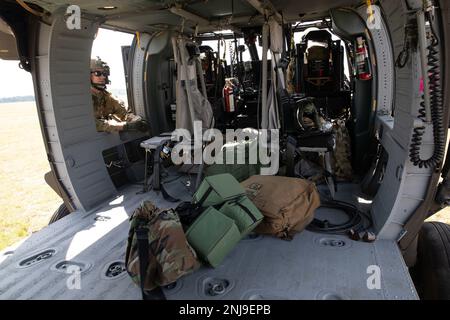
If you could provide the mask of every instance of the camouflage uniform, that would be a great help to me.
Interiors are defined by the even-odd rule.
[[[149,263],[146,272],[146,277],[144,283],[145,290],[151,290],[158,286],[164,286],[172,283],[182,276],[192,272],[200,267],[200,263],[197,259],[197,255],[187,241],[178,216],[176,212],[171,209],[167,210],[161,210],[156,207],[149,201],[144,201],[139,208],[136,209],[130,219],[131,221],[126,258],[126,264],[128,272],[136,284],[140,285],[140,269],[139,256],[137,245],[136,229],[140,227],[147,228],[148,232],[149,254]]]
[[[105,90],[95,90],[91,90],[93,102],[94,112],[96,120],[96,127],[97,131],[112,132],[119,132],[124,125],[123,122],[133,122],[142,120],[140,117],[128,112],[123,104],[112,97],[110,93]]]
[[[146,132],[149,128],[145,120],[140,117],[128,112],[123,104],[112,97],[110,93],[106,91],[106,84],[110,83],[108,79],[110,69],[106,62],[97,57],[97,59],[91,59],[90,63],[91,77],[91,91],[96,122],[96,127],[97,131],[114,132],[125,130]],[[92,74],[97,72],[101,72],[105,78],[103,83],[98,81],[93,82],[92,78]]]
[[[336,138],[336,146],[335,150],[333,154],[334,166],[334,172],[337,178],[343,180],[348,181],[352,180],[351,152],[351,147],[350,136],[343,120],[339,120],[334,124],[333,128]]]

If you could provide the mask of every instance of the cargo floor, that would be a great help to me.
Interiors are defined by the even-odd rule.
[[[270,237],[256,236],[244,238],[219,267],[215,269],[203,267],[195,273],[184,277],[171,286],[163,289],[168,299],[418,299],[417,295],[396,243],[389,241],[377,241],[373,243],[356,242],[342,236],[321,234],[304,231],[289,242]],[[143,199],[152,200],[157,206],[164,207],[174,206],[152,191],[144,194],[138,194],[140,186],[130,186],[122,191],[123,195],[113,201],[90,212],[84,213],[77,212],[45,228],[14,247],[0,253],[0,299],[141,299],[140,291],[124,270],[124,259],[128,229],[128,217]],[[191,197],[179,178],[168,185],[170,191],[178,196],[183,193],[186,200]],[[354,195],[355,185],[340,185],[339,198],[348,199]],[[369,289],[367,284],[378,284],[372,281],[373,266],[379,266],[381,287]],[[82,269],[79,280],[72,274],[67,273],[72,264]],[[330,209],[320,209],[320,215],[332,218],[337,213]]]

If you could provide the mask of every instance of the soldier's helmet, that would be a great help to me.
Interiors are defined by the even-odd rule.
[[[109,71],[109,67],[107,63],[103,61],[97,56],[97,58],[95,59],[91,59],[90,62],[90,70],[92,71],[102,69]]]
[[[106,79],[105,84],[105,85],[100,84],[92,83],[91,84],[99,89],[104,89],[106,88],[106,84],[110,84],[110,82],[108,78],[110,74],[110,69],[107,63],[103,61],[98,57],[95,59],[91,59],[90,62],[90,70],[91,72],[100,71],[104,73]]]

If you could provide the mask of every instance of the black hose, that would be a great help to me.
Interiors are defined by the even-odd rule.
[[[371,225],[371,220],[366,214],[359,210],[354,205],[341,201],[335,200],[327,201],[322,204],[319,208],[328,208],[340,210],[346,213],[349,219],[345,222],[340,224],[335,224],[331,223],[327,220],[323,220],[315,219],[308,225],[306,229],[313,232],[332,234],[347,234],[351,230],[359,231],[368,229],[371,226],[364,226],[364,217]]]
[[[429,52],[428,57],[428,73],[429,81],[430,101],[431,115],[433,127],[434,147],[433,155],[429,159],[425,160],[420,158],[420,149],[422,144],[422,140],[425,130],[425,126],[422,126],[415,128],[411,142],[409,155],[412,163],[420,168],[436,168],[442,162],[445,152],[445,131],[443,123],[443,98],[441,82],[438,47],[439,42],[430,17],[429,18],[431,30],[433,35],[433,39],[428,47]],[[423,100],[420,105],[418,118],[423,121],[425,121],[425,104]]]

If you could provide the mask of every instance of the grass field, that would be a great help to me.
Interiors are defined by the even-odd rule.
[[[50,187],[44,182],[44,174],[49,171],[49,167],[41,134],[35,102],[22,102],[16,103],[0,104],[0,112],[5,116],[0,131],[0,250],[39,230],[47,225],[52,214],[58,208],[62,201]],[[450,209],[448,208],[433,216],[430,220],[436,220],[450,223]]]
[[[49,171],[49,167],[41,134],[35,102],[20,102],[14,103],[0,104],[0,112],[5,116],[0,131],[0,250],[12,244],[47,225],[52,214],[62,202],[57,194],[44,182],[44,174]]]

